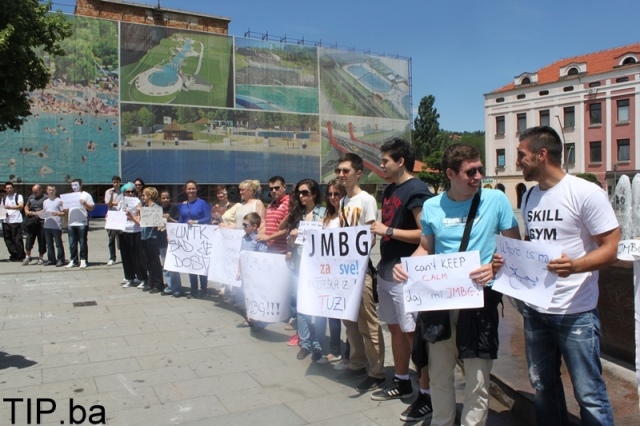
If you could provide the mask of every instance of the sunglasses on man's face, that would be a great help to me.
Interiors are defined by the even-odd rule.
[[[275,191],[279,191],[281,188],[281,186],[276,186],[272,187],[269,187],[269,191],[271,192]]]
[[[248,227],[252,225],[249,223],[242,223],[243,228],[247,228]]]
[[[352,169],[345,168],[343,169],[337,168],[334,170],[336,175],[340,175],[342,174],[346,175],[350,174],[351,170]]]
[[[477,173],[479,173],[484,176],[485,174],[485,167],[476,167],[465,170],[464,173],[470,178],[471,178],[475,177]]]

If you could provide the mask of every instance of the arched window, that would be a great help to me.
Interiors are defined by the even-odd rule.
[[[632,56],[625,58],[622,63],[622,65],[633,64],[637,63],[637,61],[635,57],[630,57]]]
[[[572,67],[567,71],[567,75],[571,76],[572,75],[577,75],[579,72],[578,68],[574,67]]]
[[[521,80],[521,84],[531,84],[531,79],[529,77],[525,77]]]

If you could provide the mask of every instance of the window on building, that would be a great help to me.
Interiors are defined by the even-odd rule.
[[[524,99],[526,98],[526,94],[518,94],[516,98],[520,100],[520,99]]]
[[[543,90],[539,92],[539,96],[545,96],[549,94],[549,91],[547,90]]]
[[[568,164],[575,164],[575,143],[565,143],[564,146],[564,155],[565,163]]]
[[[600,141],[593,141],[595,142],[590,142],[590,162],[593,163],[601,163],[602,161],[602,145]]]
[[[637,62],[635,58],[633,57],[626,57],[622,63],[622,65],[633,64],[635,64]]]
[[[501,103],[505,101],[505,98],[503,97],[498,98],[496,99],[496,103]]]
[[[574,87],[572,86],[567,86],[563,88],[563,92],[569,92],[574,90]]]
[[[539,112],[540,126],[550,126],[550,111],[548,110],[542,110]]]
[[[496,135],[504,135],[505,133],[505,117],[503,116],[497,116],[496,119]]]
[[[622,99],[617,101],[617,121],[618,123],[629,122],[630,113],[629,110],[629,99]]]
[[[575,107],[571,106],[572,107],[564,107],[564,128],[574,128],[575,126]]]
[[[505,149],[497,149],[496,152],[496,163],[497,167],[505,167],[506,163],[505,153]]]
[[[602,123],[602,110],[601,112],[602,105],[599,101],[598,103],[593,103],[589,104],[589,108],[590,124],[593,125],[598,125]]]
[[[617,161],[630,161],[630,140],[628,139],[621,139],[617,140]]]
[[[616,79],[616,83],[628,82],[629,81],[629,77],[625,76],[626,77],[621,77]]]
[[[594,88],[592,87],[597,87],[601,86],[601,82],[598,81],[596,82],[589,83],[589,87]]]
[[[567,75],[571,76],[572,75],[577,75],[579,72],[578,68],[574,67],[573,67],[568,70]]]
[[[527,127],[526,117],[526,113],[520,113],[518,114],[517,115],[517,130],[518,134],[519,134],[525,131]]]
[[[529,77],[525,77],[521,80],[521,84],[531,84],[531,79]]]

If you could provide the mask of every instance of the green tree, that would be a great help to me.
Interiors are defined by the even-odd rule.
[[[427,95],[422,98],[420,102],[417,115],[414,121],[414,145],[416,150],[417,158],[422,159],[427,157],[433,152],[442,148],[442,140],[440,134],[440,128],[438,120],[440,116],[437,110],[434,106],[436,98],[432,95]]]
[[[140,125],[138,121],[137,113],[133,111],[122,111],[121,124],[122,133],[126,135],[132,135],[137,133],[137,127]]]
[[[65,55],[60,42],[71,35],[71,25],[60,11],[49,15],[52,5],[51,1],[42,2],[38,0],[3,0],[0,9],[0,77],[0,132],[8,129],[19,130],[27,117],[31,115],[29,97],[29,92],[44,88],[50,80],[50,75],[43,57],[37,55],[35,49],[39,47],[50,56]]]
[[[137,114],[137,120],[140,124],[140,125],[144,127],[151,128],[155,123],[155,118],[153,113],[146,107],[141,107]]]
[[[445,175],[441,169],[441,164],[443,152],[442,150],[431,151],[428,157],[425,158],[425,167],[418,175],[419,179],[432,187],[435,194],[446,188],[447,181]]]
[[[576,176],[583,179],[588,181],[594,183],[600,187],[602,187],[601,183],[595,175],[591,173],[577,173]]]

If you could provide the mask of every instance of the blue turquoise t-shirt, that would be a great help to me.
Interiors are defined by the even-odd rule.
[[[469,211],[473,198],[460,202],[452,201],[444,192],[425,201],[421,217],[422,235],[433,235],[435,247],[435,254],[454,253],[459,251],[460,245]],[[482,189],[477,213],[472,227],[467,251],[479,250],[482,265],[490,263],[496,248],[495,235],[503,231],[518,226],[513,210],[505,194],[498,190]]]

